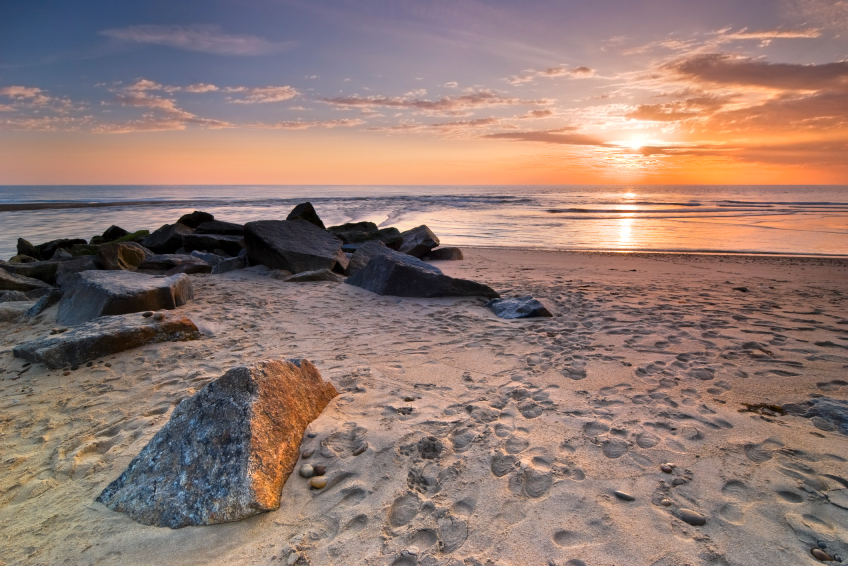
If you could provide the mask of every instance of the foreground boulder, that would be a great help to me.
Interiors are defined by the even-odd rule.
[[[98,317],[164,309],[173,309],[193,299],[193,292],[189,278],[183,274],[166,277],[158,277],[129,271],[87,271],[75,275],[66,285],[66,291],[59,303],[57,323],[70,326],[83,323]]]
[[[344,272],[348,263],[348,259],[341,250],[341,241],[324,230],[305,220],[259,221],[246,223],[244,238],[248,256],[252,264],[262,264],[271,269],[282,269],[295,273],[325,269]]]
[[[50,286],[42,281],[37,279],[17,274],[13,272],[6,271],[5,269],[0,269],[0,291],[17,291],[24,292],[42,288],[50,288]],[[30,264],[11,264],[14,265],[32,265]]]
[[[403,239],[397,251],[419,258],[421,258],[429,254],[431,250],[439,245],[439,238],[425,225],[420,226],[401,233]]]
[[[234,368],[176,406],[169,421],[131,462],[125,471],[98,496],[98,501],[142,524],[174,528],[236,521],[279,507],[282,487],[298,461],[300,442],[308,424],[316,418],[337,393],[330,383],[324,382],[315,366],[306,360],[261,361],[253,365]]]
[[[233,223],[215,220],[211,221],[198,224],[196,231],[199,234],[209,234],[232,235],[242,236],[244,232],[244,227],[240,224]]]
[[[324,230],[325,226],[318,215],[313,206],[310,202],[306,202],[297,205],[289,214],[286,219],[290,221],[299,219],[304,220]]]
[[[101,317],[70,329],[66,332],[50,336],[16,346],[13,350],[13,356],[35,363],[43,363],[52,369],[83,364],[89,361],[129,349],[157,342],[195,340],[200,338],[200,333],[194,323],[183,315],[172,313],[162,313],[165,317],[158,320],[152,316],[146,317],[139,313]]]
[[[392,256],[381,255],[371,260],[367,265],[345,280],[345,283],[359,287],[381,295],[408,297],[480,296],[491,298],[499,297],[498,293],[486,285],[467,280],[453,278],[443,274],[440,270],[433,271],[433,267],[419,260],[400,261]]]
[[[136,243],[132,242],[124,242],[120,243],[110,243],[99,246],[97,253],[98,262],[104,270],[133,270],[139,266],[148,256],[153,255],[151,251]]]
[[[464,258],[461,249],[457,247],[443,247],[431,250],[428,255],[430,260],[463,260]]]
[[[157,254],[171,254],[183,247],[183,236],[194,233],[194,229],[179,223],[164,225],[145,238],[141,243],[145,247]]]
[[[202,223],[214,221],[214,217],[212,214],[196,210],[191,213],[181,216],[177,223],[194,229],[198,227]]]
[[[353,275],[367,265],[370,261],[376,257],[383,256],[394,258],[394,261],[405,262],[436,273],[442,273],[437,267],[427,264],[411,256],[391,250],[380,241],[371,241],[359,246],[350,258],[347,270],[347,275]]]
[[[527,296],[498,299],[493,299],[484,306],[489,309],[500,318],[509,319],[529,318],[538,317],[553,317],[552,313],[539,301],[529,295]]]
[[[8,290],[6,291],[0,291],[0,303],[10,302],[27,301],[32,300],[26,294],[20,291],[14,290]]]

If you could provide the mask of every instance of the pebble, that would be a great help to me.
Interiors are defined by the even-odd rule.
[[[415,398],[410,396],[406,396],[405,398],[404,396],[404,401],[407,402],[411,402],[415,401]]]
[[[668,499],[664,499],[660,501],[660,505],[667,507],[671,506],[674,503],[670,500]]]
[[[146,318],[150,317],[154,314],[153,313],[152,311],[146,311],[142,313],[142,316]]]
[[[818,560],[823,561],[833,561],[834,559],[829,554],[822,550],[818,548],[813,548],[811,551],[812,556]]]
[[[305,450],[301,453],[302,458],[307,459],[311,457],[314,453],[314,449],[310,448]]]
[[[367,450],[368,446],[368,442],[363,442],[355,448],[352,452],[353,456],[357,456],[363,453]]]
[[[75,366],[77,365],[71,367],[72,372],[73,371],[75,371],[79,369],[79,366]]]
[[[313,468],[315,477],[316,476],[323,476],[326,472],[326,466],[324,465],[315,465]]]
[[[313,432],[308,432],[306,436],[309,438],[314,438],[318,435],[317,434]]]
[[[700,526],[706,524],[706,518],[701,514],[689,509],[683,508],[679,510],[679,518],[685,522],[691,525],[696,526]]]
[[[157,321],[160,321],[164,319],[165,318],[165,314],[161,312],[158,312],[153,315],[153,319]]]
[[[70,375],[71,372],[69,371],[64,371],[63,374],[63,376],[66,376]]]
[[[112,364],[108,362],[103,365],[106,365],[104,366],[108,368],[112,367]]]
[[[86,367],[91,367],[93,366],[93,362],[90,361],[86,363]]]
[[[667,474],[671,474],[673,472],[673,468],[670,465],[666,464],[660,465],[661,471]]]
[[[320,476],[322,477],[312,477],[310,480],[310,484],[312,488],[317,489],[322,489],[327,486],[328,481],[326,477]]]
[[[684,479],[682,478],[676,478],[672,481],[672,485],[677,486],[684,484],[688,482]]]
[[[618,498],[625,501],[635,501],[635,497],[631,495],[624,492],[618,491],[614,491],[614,495]]]
[[[299,472],[301,476],[305,478],[311,478],[314,474],[314,469],[312,465],[308,464],[301,465],[301,467]]]

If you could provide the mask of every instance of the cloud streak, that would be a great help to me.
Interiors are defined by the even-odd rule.
[[[595,74],[595,70],[585,66],[580,66],[570,69],[564,66],[557,66],[538,71],[531,69],[520,75],[515,75],[505,79],[513,86],[532,82],[537,78],[559,78],[563,77],[574,78],[592,78]]]
[[[483,135],[482,137],[486,139],[499,140],[504,140],[562,145],[589,146],[602,146],[606,145],[604,141],[594,136],[578,133],[574,133],[575,128],[569,127],[564,128],[540,131],[501,132]]]
[[[379,107],[414,110],[431,113],[442,114],[453,114],[479,108],[528,105],[546,105],[553,102],[547,99],[526,100],[514,97],[509,97],[487,90],[482,90],[458,96],[448,96],[435,100],[428,100],[410,96],[398,97],[374,96],[361,97],[356,95],[344,97],[322,98],[321,101],[334,106],[354,108],[368,108]]]
[[[128,27],[102,30],[99,34],[123,42],[157,45],[189,51],[220,55],[237,56],[252,56],[274,54],[293,47],[293,42],[274,43],[258,36],[226,33],[218,25],[137,25]]]

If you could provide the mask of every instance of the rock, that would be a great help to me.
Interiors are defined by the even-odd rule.
[[[154,255],[151,251],[136,243],[130,242],[124,242],[122,243],[110,243],[101,245],[98,250],[97,257],[99,263],[103,269],[110,270],[133,270],[139,266],[149,256]]]
[[[307,459],[311,457],[314,453],[314,449],[313,448],[309,448],[309,449],[304,450],[301,452],[301,456],[303,459]]]
[[[359,287],[381,295],[389,295],[407,297],[479,296],[491,298],[500,296],[496,292],[486,285],[462,279],[457,279],[444,275],[440,271],[434,272],[432,267],[417,259],[417,264],[407,260],[402,262],[391,256],[378,256],[373,259],[363,268],[347,279],[345,283]]]
[[[739,287],[734,287],[733,290],[746,293],[750,291],[749,290],[747,287],[741,286]]]
[[[614,495],[619,499],[620,499],[624,501],[635,501],[635,497],[627,493],[619,491],[613,491]]]
[[[312,465],[308,464],[303,464],[300,469],[299,473],[302,477],[307,478],[311,478],[314,474],[314,469]]]
[[[289,214],[285,220],[290,221],[300,219],[308,222],[322,229],[326,229],[324,225],[310,201],[296,205],[295,207]]]
[[[485,307],[489,309],[500,318],[509,319],[540,317],[552,317],[551,312],[539,301],[528,295],[528,296],[504,298],[505,299],[495,299],[486,303]]]
[[[839,400],[826,397],[819,397],[806,402],[785,404],[783,408],[787,414],[809,418],[817,429],[828,431],[837,430],[843,434],[848,435],[848,400]]]
[[[237,256],[244,246],[244,240],[242,236],[238,236],[211,234],[204,234],[195,233],[183,235],[183,246],[188,253],[196,250],[210,252],[216,249],[220,249],[232,256]]]
[[[310,480],[310,486],[315,489],[322,489],[326,486],[328,482],[327,478],[321,476],[316,477],[312,477]]]
[[[154,271],[167,271],[179,266],[187,265],[192,266],[205,266],[208,273],[212,267],[202,259],[192,255],[172,254],[155,254],[146,258],[142,263],[138,265],[138,269]]]
[[[107,242],[103,237],[99,235],[95,235],[88,241],[89,245],[100,245]]]
[[[326,471],[326,466],[324,465],[315,465],[313,468],[314,475],[317,476],[321,476],[325,475]]]
[[[334,235],[336,235],[348,232],[376,232],[379,228],[375,223],[367,221],[361,221],[363,222],[350,223],[346,223],[342,225],[332,226],[325,229]]]
[[[193,250],[189,255],[193,257],[197,258],[205,262],[211,266],[215,266],[224,258],[214,253],[200,251],[198,250]]]
[[[214,221],[214,217],[212,214],[196,210],[191,213],[181,216],[177,222],[179,224],[195,229],[202,223]]]
[[[185,263],[174,267],[166,271],[163,275],[169,276],[179,274],[189,274],[208,273],[212,273],[213,267],[206,263],[201,261],[194,263]]]
[[[673,472],[673,468],[670,466],[666,464],[662,464],[660,467],[661,471],[667,474],[671,474]]]
[[[98,501],[142,524],[175,528],[235,521],[278,508],[282,487],[298,461],[300,441],[308,424],[317,417],[337,392],[329,382],[324,382],[315,366],[306,360],[273,360],[232,369],[177,406],[168,422],[132,461],[124,472],[97,497]]]
[[[59,302],[64,293],[64,291],[60,289],[51,289],[48,293],[43,296],[25,313],[25,317],[30,318],[34,317],[40,314],[48,308]]]
[[[659,504],[665,507],[669,507],[673,505],[673,502],[669,499],[662,499]]]
[[[408,255],[393,251],[387,247],[381,241],[372,241],[361,245],[356,251],[351,258],[348,265],[347,274],[352,275],[367,265],[370,261],[376,257],[383,256],[392,258],[396,261],[418,266],[434,273],[442,273],[437,267],[430,265]]]
[[[111,242],[118,239],[123,237],[129,234],[130,232],[122,228],[115,225],[113,225],[104,231],[101,237],[102,237],[103,243]]]
[[[242,224],[213,220],[199,224],[196,229],[196,233],[201,234],[209,234],[232,235],[243,236],[244,232],[244,228]]]
[[[22,255],[31,257],[37,260],[41,260],[42,257],[38,249],[32,244],[28,241],[20,237],[17,242],[17,255]]]
[[[139,273],[124,271],[87,271],[75,275],[67,282],[65,294],[60,301],[57,323],[70,326],[83,323],[101,316],[117,315],[150,310],[173,309],[193,299],[193,294],[189,278],[183,274],[166,277],[157,277]]]
[[[31,302],[25,302],[13,302],[0,304],[0,322],[10,322],[18,320],[22,316],[32,307],[33,303]]]
[[[13,356],[33,362],[43,363],[52,369],[84,364],[89,361],[148,344],[169,341],[195,340],[200,338],[200,334],[193,322],[181,314],[169,313],[160,320],[144,317],[137,313],[114,316],[104,316],[69,329],[68,331],[16,346],[13,350]]]
[[[32,299],[22,292],[17,290],[8,290],[6,291],[0,291],[0,303],[13,302],[24,301],[28,301]]]
[[[231,257],[223,260],[213,267],[211,273],[216,274],[221,274],[238,269],[242,269],[246,267],[246,258],[242,257]]]
[[[53,288],[51,287],[46,287],[44,288],[39,288],[24,292],[24,296],[25,294],[29,300],[36,300],[47,294],[51,292]]]
[[[57,249],[63,248],[69,250],[76,244],[87,244],[87,241],[82,239],[58,239],[35,246],[38,251],[39,256],[32,256],[44,259],[51,258]],[[29,256],[33,254],[25,254]]]
[[[270,272],[270,276],[272,279],[284,281],[287,278],[293,275],[290,271],[285,270],[275,269]]]
[[[0,291],[16,291],[25,292],[40,288],[50,288],[49,285],[40,280],[0,269]],[[20,266],[33,264],[16,264]],[[5,264],[0,264],[5,268]]]
[[[26,263],[30,263],[38,261],[37,259],[31,256],[18,254],[10,258],[8,263],[17,264]]]
[[[272,221],[248,222],[245,226],[245,242],[251,264],[262,264],[271,269],[283,269],[296,273],[326,269],[344,272],[349,261],[341,250],[341,241],[313,224],[304,220]]]
[[[59,262],[55,268],[55,285],[62,286],[67,283],[68,279],[77,273],[100,269],[96,260],[96,256],[79,256],[70,260]]]
[[[98,252],[99,248],[105,242],[101,242],[97,244],[77,244],[73,246],[70,250],[71,255],[75,257],[86,255],[92,255],[96,256]]]
[[[834,561],[834,558],[830,556],[827,552],[817,548],[813,548],[811,551],[811,555],[819,561],[828,562]]]
[[[72,259],[74,256],[70,252],[63,248],[58,248],[49,259],[54,260],[59,260]]]
[[[168,224],[164,225],[145,238],[141,243],[145,247],[157,254],[174,254],[178,249],[183,247],[183,237],[194,232],[192,228],[179,223],[177,224]]]
[[[150,234],[148,230],[140,230],[135,232],[126,234],[110,243],[114,243],[131,242],[141,244]]]
[[[443,260],[463,260],[464,258],[461,249],[457,247],[440,247],[429,252],[429,259],[434,261]]]
[[[419,258],[429,254],[431,250],[439,245],[439,238],[425,225],[420,226],[401,233],[402,242],[397,251]]]
[[[321,270],[302,272],[291,275],[284,279],[285,282],[302,282],[323,281],[339,283],[344,281],[345,277],[326,269]]]
[[[691,525],[696,526],[703,526],[706,522],[706,518],[701,514],[689,509],[681,508],[678,513],[678,517],[683,521]]]

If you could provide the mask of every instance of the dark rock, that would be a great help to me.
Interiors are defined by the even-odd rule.
[[[197,226],[196,233],[201,234],[209,234],[232,235],[242,236],[244,233],[244,228],[242,224],[213,220],[214,221],[204,222]]]
[[[55,284],[63,287],[69,278],[77,273],[100,269],[96,260],[96,256],[81,256],[76,257],[71,260],[63,261],[56,264],[55,271]]]
[[[26,312],[24,316],[30,318],[38,315],[55,304],[59,302],[64,293],[64,291],[60,289],[51,289],[48,293],[44,295]]]
[[[706,518],[701,514],[689,509],[681,508],[678,512],[678,517],[683,521],[691,525],[696,526],[701,526],[706,524]]]
[[[38,261],[40,261],[31,256],[18,254],[14,256],[9,259],[8,263],[15,264],[28,263],[32,263]]]
[[[398,251],[419,258],[429,254],[431,250],[439,245],[439,238],[425,225],[420,226],[401,233],[403,239]]]
[[[337,392],[329,382],[324,382],[315,366],[306,360],[272,361],[234,368],[176,407],[167,423],[132,461],[124,472],[97,497],[98,501],[142,524],[174,528],[236,521],[279,507],[282,487],[296,465],[301,439],[308,424],[317,417]]]
[[[205,262],[211,266],[215,266],[224,258],[221,256],[211,252],[205,252],[197,250],[193,250],[189,255]]]
[[[38,245],[37,248],[39,255],[34,257],[39,257],[43,259],[51,258],[57,249],[63,248],[69,250],[76,244],[87,244],[87,241],[83,239],[58,239]]]
[[[343,272],[347,266],[348,261],[341,249],[341,241],[313,224],[304,220],[278,221],[253,221],[245,224],[245,242],[251,264],[262,264],[272,269],[283,269],[295,273],[325,269]]]
[[[125,236],[129,234],[130,232],[122,228],[115,225],[111,225],[102,235],[103,243],[110,242],[116,240]]]
[[[156,277],[128,271],[86,271],[73,276],[66,285],[66,292],[59,304],[57,323],[64,325],[80,324],[101,316],[117,315],[150,310],[173,309],[193,299],[191,284],[189,278],[183,274],[170,277]]]
[[[239,269],[246,268],[246,257],[234,257],[232,258],[228,258],[221,261],[212,268],[212,274],[220,274]]]
[[[432,267],[419,260],[417,264],[408,261],[402,262],[391,256],[378,256],[371,260],[366,266],[347,279],[346,283],[383,295],[415,297],[470,296],[481,296],[491,298],[499,297],[498,293],[486,285],[466,280],[452,278],[441,273],[432,271]]]
[[[194,229],[179,223],[164,225],[145,238],[141,243],[145,247],[157,254],[170,254],[175,253],[178,249],[183,247],[183,237],[190,234],[194,233]]]
[[[150,234],[148,230],[140,230],[121,237],[110,243],[134,242],[135,243],[141,244]]]
[[[7,290],[5,291],[0,291],[0,303],[26,301],[33,300],[22,292],[17,290]]]
[[[166,271],[164,275],[169,276],[179,274],[188,274],[211,273],[214,267],[206,263],[201,260],[201,261],[189,263],[188,262],[174,267]]]
[[[625,492],[619,491],[614,491],[613,494],[619,499],[630,502],[635,501],[635,497]]]
[[[339,283],[344,281],[345,277],[326,269],[322,270],[303,272],[291,275],[284,279],[285,282],[318,282],[322,281],[327,282],[334,282]]]
[[[827,397],[819,397],[803,403],[793,403],[783,405],[784,411],[788,414],[811,419],[816,428],[827,431],[837,430],[843,434],[848,435],[848,400],[840,400]]]
[[[491,309],[499,318],[510,319],[541,317],[552,317],[551,312],[539,301],[528,295],[528,296],[506,298],[502,299],[495,299],[486,303],[485,307]]]
[[[741,286],[739,287],[734,287],[733,290],[746,293],[750,291],[749,290],[747,287]]]
[[[20,302],[9,302],[0,304],[0,322],[9,322],[18,321],[34,303],[21,300]]]
[[[242,236],[238,236],[211,234],[203,234],[196,233],[183,236],[183,246],[187,252],[191,252],[195,250],[210,252],[216,249],[221,249],[232,256],[237,256],[244,246],[244,240]]]
[[[96,256],[100,247],[103,243],[103,242],[96,244],[77,244],[73,246],[70,250],[71,255],[77,257],[87,255],[92,255]]]
[[[299,219],[304,220],[322,229],[326,228],[310,202],[305,202],[297,205],[289,214],[286,219],[286,220],[290,221]]]
[[[420,456],[424,459],[434,459],[439,457],[444,448],[442,443],[434,436],[429,436],[419,440],[417,446]]]
[[[22,238],[19,238],[17,244],[17,255],[23,255],[31,257],[41,261],[42,257],[39,250],[32,244],[28,241]]]
[[[53,254],[50,258],[50,260],[59,260],[72,259],[74,256],[67,250],[63,248],[58,248]]]
[[[167,271],[176,267],[184,265],[205,265],[211,268],[208,263],[201,259],[192,255],[172,254],[155,254],[146,258],[142,263],[138,265],[138,269],[142,270],[159,271]]]
[[[350,259],[347,270],[347,275],[352,275],[366,266],[370,261],[376,257],[384,256],[393,258],[395,261],[404,262],[426,269],[435,273],[442,273],[437,267],[427,264],[411,256],[394,251],[385,246],[381,241],[372,241],[360,245]]]
[[[90,239],[88,243],[93,246],[96,245],[100,245],[107,242],[103,237],[99,235],[95,235]]]
[[[196,210],[191,213],[181,216],[177,223],[195,229],[202,223],[214,221],[214,217],[212,214]]]
[[[234,257],[226,252],[226,251],[220,249],[216,249],[212,251],[212,253],[222,258],[227,258]],[[239,252],[239,253],[236,257],[242,256],[241,255],[244,250],[244,248],[242,248]]]
[[[110,243],[101,245],[98,250],[97,255],[98,262],[103,269],[110,270],[133,270],[139,266],[146,258],[153,255],[153,253],[139,244],[132,242],[123,242],[121,243]]]
[[[114,316],[106,316],[95,319],[61,333],[16,346],[13,350],[14,356],[33,362],[45,363],[51,370],[71,365],[77,365],[122,351],[152,343],[175,341],[195,340],[200,338],[200,333],[194,323],[184,316],[176,313],[168,313],[160,320],[144,317],[137,313]]]
[[[353,254],[361,247],[368,242],[361,242],[363,243],[347,244],[342,244],[341,249],[346,255],[349,254],[349,260]],[[27,257],[25,256],[14,256],[17,257]]]
[[[346,223],[342,225],[332,226],[327,228],[327,231],[335,235],[342,233],[355,231],[362,232],[376,232],[379,228],[375,223],[368,221],[361,221],[363,222],[350,223]]]
[[[457,247],[442,247],[431,250],[429,253],[429,260],[463,260],[464,258],[461,249]]]
[[[4,269],[0,269],[0,291],[16,291],[25,292],[40,288],[49,288],[49,285],[40,280],[11,272]],[[16,264],[20,266],[33,264]],[[5,268],[7,264],[0,264]]]
[[[53,287],[42,287],[44,288],[39,288],[28,291],[24,293],[28,298],[30,300],[36,300],[48,294],[52,291]]]

